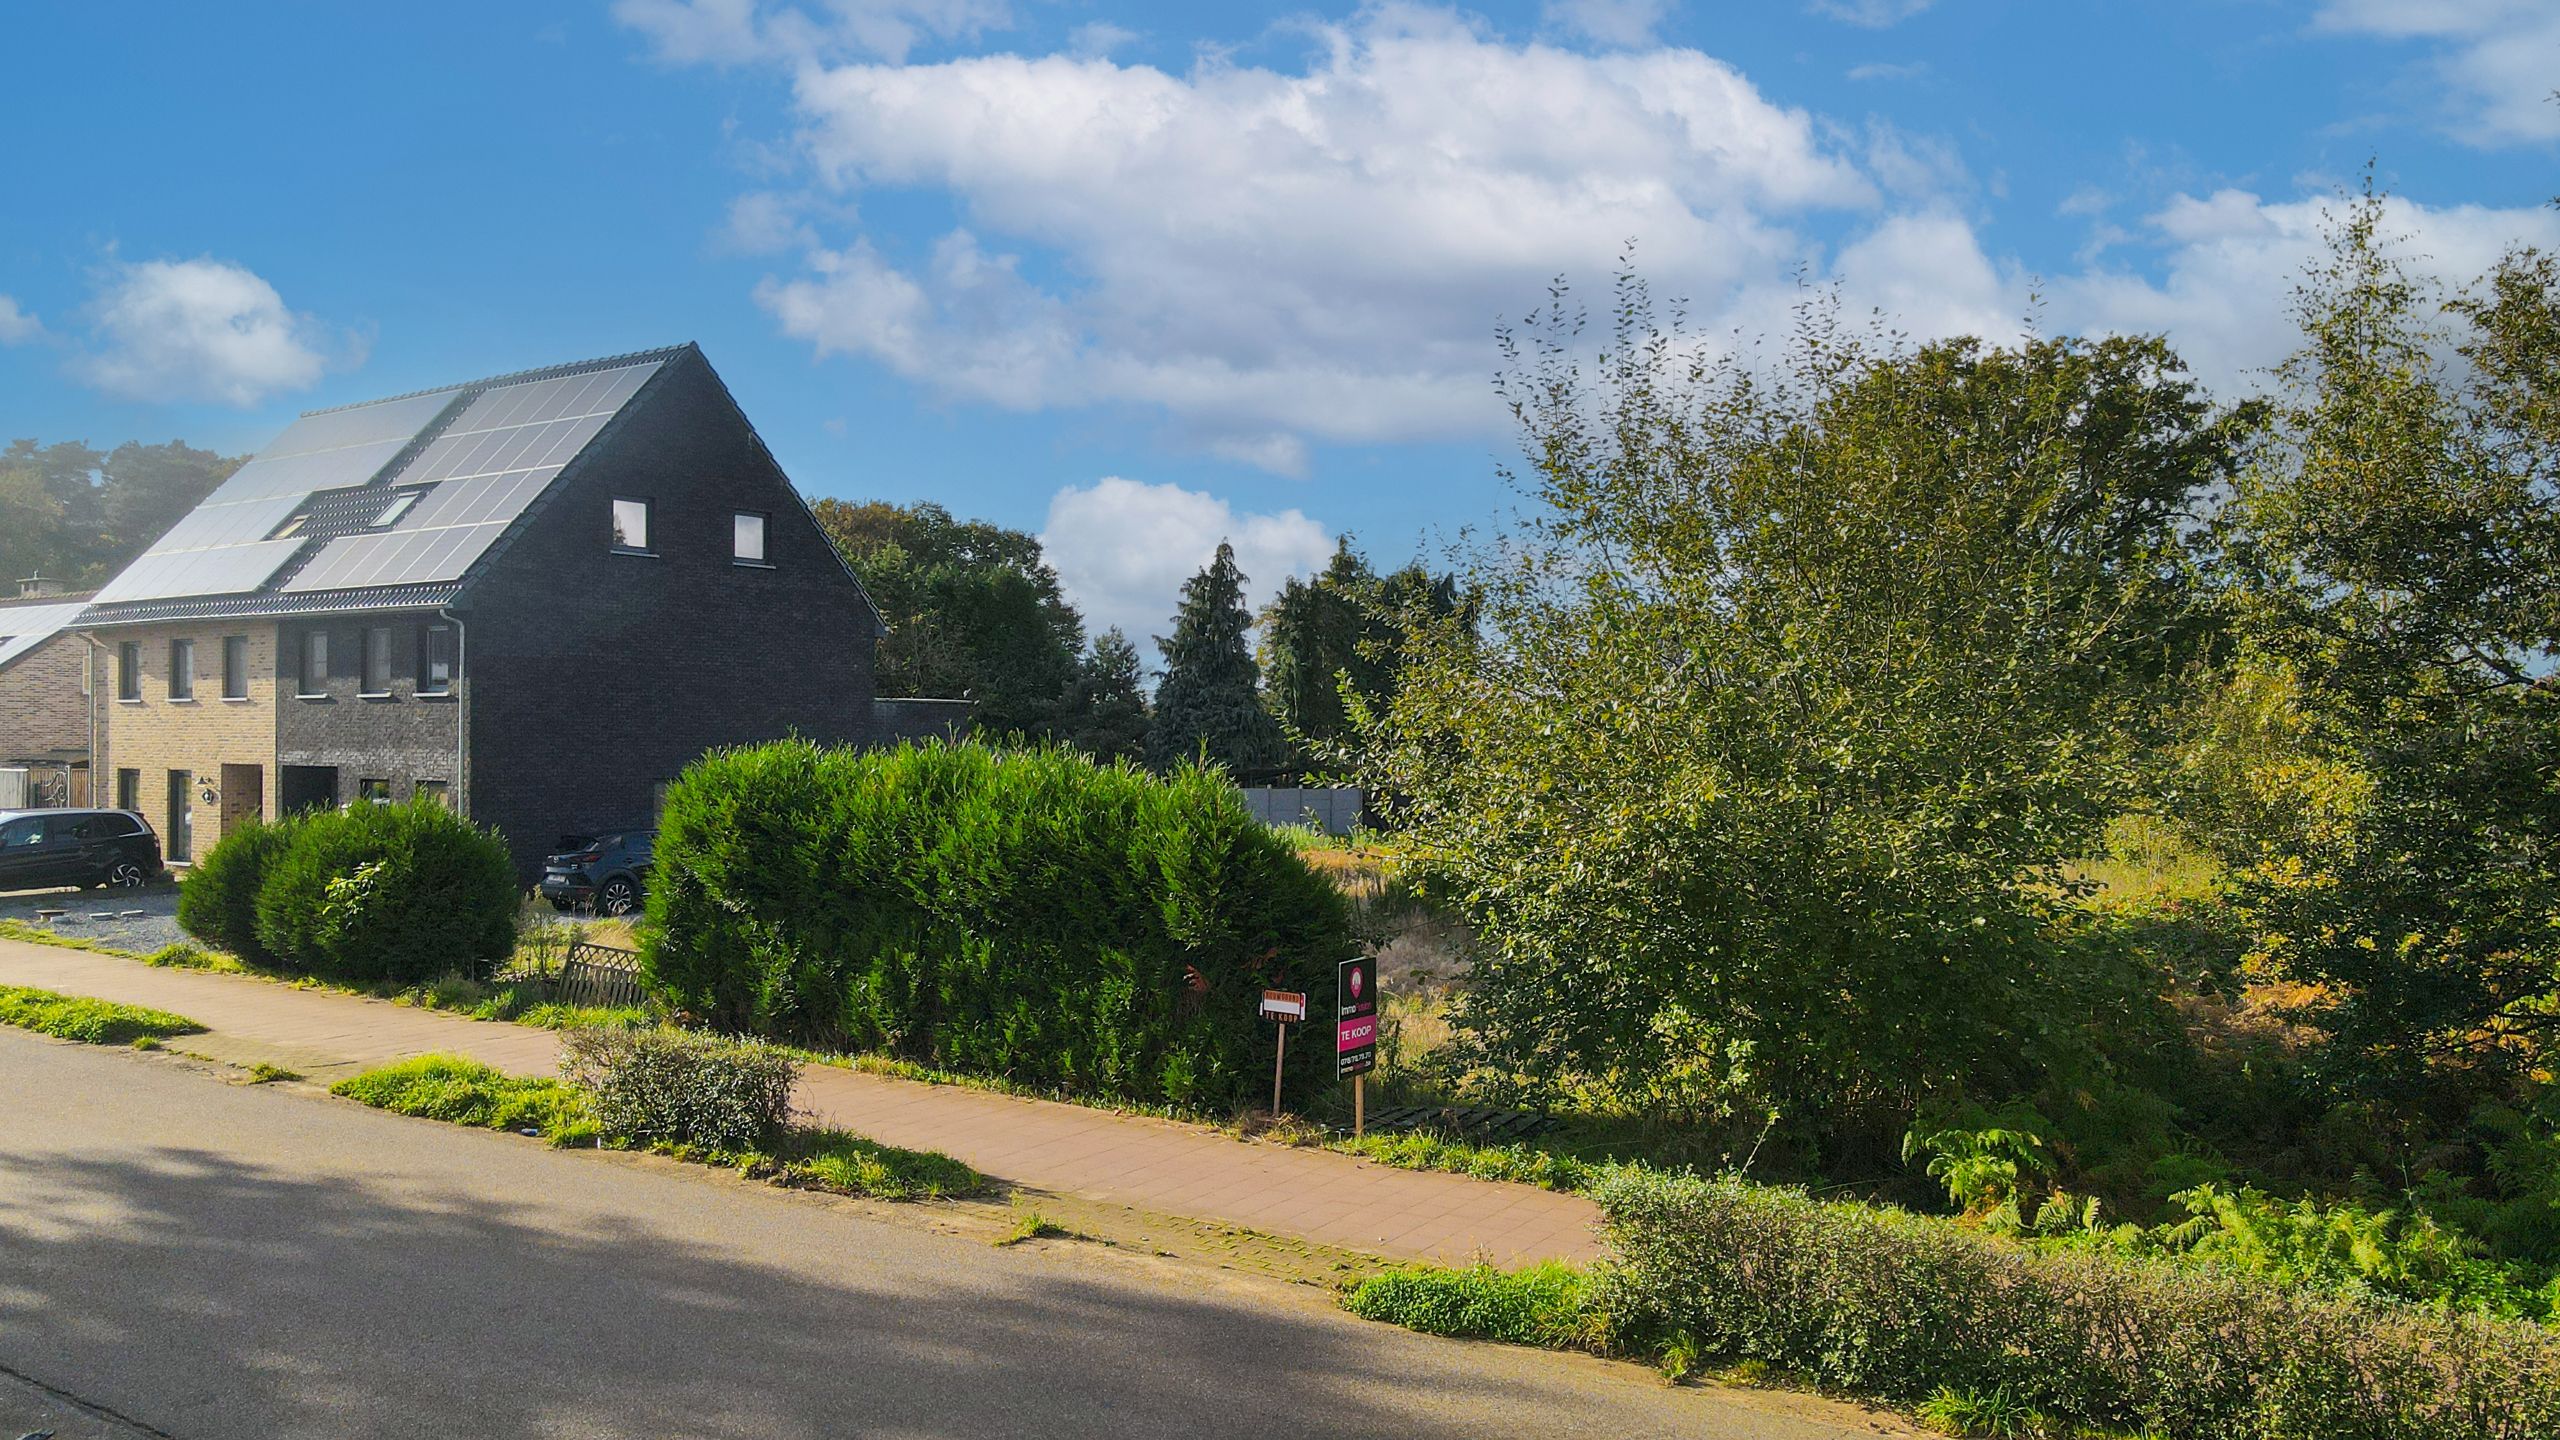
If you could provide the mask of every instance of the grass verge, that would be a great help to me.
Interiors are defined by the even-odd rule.
[[[1365,1277],[1344,1296],[1343,1307],[1363,1317],[1451,1338],[1487,1339],[1542,1348],[1596,1348],[1597,1337],[1588,1277],[1583,1271],[1552,1261],[1517,1271],[1504,1271],[1485,1265],[1457,1268],[1426,1266],[1399,1267]]]
[[[95,1044],[126,1045],[203,1031],[205,1027],[189,1018],[170,1012],[27,987],[0,986],[0,1022],[64,1039]]]
[[[619,1146],[627,1142],[601,1132],[581,1090],[558,1079],[513,1076],[476,1061],[453,1055],[428,1055],[367,1071],[331,1085],[331,1093],[396,1113],[484,1128],[537,1133],[555,1145],[598,1143]],[[886,1145],[844,1130],[791,1128],[770,1150],[725,1152],[667,1144],[651,1146],[657,1152],[691,1162],[725,1167],[777,1185],[894,1201],[956,1198],[980,1194],[992,1187],[984,1175],[945,1154]]]
[[[458,1056],[430,1054],[360,1073],[331,1085],[331,1093],[395,1113],[484,1128],[536,1132],[556,1146],[594,1140],[599,1134],[582,1095],[557,1079],[514,1077],[487,1065]]]

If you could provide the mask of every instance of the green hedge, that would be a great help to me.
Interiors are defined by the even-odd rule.
[[[786,742],[714,753],[671,787],[655,848],[642,972],[664,1004],[718,1028],[827,1047],[884,1051],[920,1062],[1098,1095],[1198,1105],[1231,1105],[1268,1084],[1273,1029],[1255,1014],[1262,988],[1291,988],[1329,997],[1336,962],[1355,952],[1344,901],[1282,838],[1257,822],[1222,775],[1193,768],[1162,778],[1055,749],[1003,753],[972,744],[857,751]],[[1330,1082],[1320,1025],[1291,1047],[1297,1086]]]
[[[181,928],[197,939],[259,966],[274,965],[276,958],[259,938],[257,927],[257,899],[270,869],[290,845],[296,820],[290,819],[273,824],[252,820],[228,830],[185,877],[179,893],[176,917]]]
[[[349,980],[417,984],[454,974],[476,975],[512,952],[519,891],[505,841],[429,800],[401,805],[360,804],[341,811],[311,811],[275,825],[251,824],[233,829],[208,851],[181,888],[178,919],[190,935],[258,965]]]
[[[2526,1322],[2322,1297],[2231,1272],[2100,1254],[2042,1253],[1943,1221],[1873,1206],[1813,1201],[1800,1191],[1624,1170],[1595,1187],[1616,1259],[1596,1272],[1593,1299],[1615,1348],[1647,1355],[1762,1362],[1843,1389],[1917,1405],[1941,1393],[2005,1396],[2019,1407],[2085,1426],[2205,1440],[2521,1440],[2560,1435],[2560,1334]]]

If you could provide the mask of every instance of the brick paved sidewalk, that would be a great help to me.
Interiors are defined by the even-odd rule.
[[[1583,1197],[1438,1173],[1399,1170],[1328,1151],[1245,1144],[1200,1126],[810,1065],[804,1069],[797,1102],[818,1121],[906,1147],[938,1149],[1007,1182],[1180,1216],[1215,1220],[1393,1257],[1462,1262],[1480,1255],[1502,1265],[1595,1256],[1597,1211]],[[519,1074],[555,1074],[558,1048],[553,1033],[241,976],[149,967],[121,957],[0,939],[0,981],[177,1011],[209,1027],[205,1046],[284,1064],[317,1078],[430,1051],[462,1054]]]

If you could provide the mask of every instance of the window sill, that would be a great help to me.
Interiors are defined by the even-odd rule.
[[[614,555],[647,558],[658,558],[659,552],[649,549],[635,549],[620,547],[613,547],[609,552]]]
[[[421,701],[451,701],[454,697],[454,692],[449,691],[421,691],[416,693],[415,698]]]
[[[225,696],[221,697],[223,704],[248,704],[253,702],[250,696]]]
[[[194,696],[169,696],[166,703],[174,705],[193,705],[199,703]]]
[[[773,570],[779,567],[770,562],[733,559],[733,567],[766,570]]]
[[[117,697],[115,703],[120,705],[139,706],[145,702],[139,697]]]
[[[389,701],[397,698],[390,692],[358,692],[356,699],[370,701]]]
[[[296,699],[307,702],[334,703],[335,696],[324,693],[318,694],[297,694]]]

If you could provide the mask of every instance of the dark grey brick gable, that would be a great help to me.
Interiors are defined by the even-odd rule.
[[[387,779],[395,800],[409,799],[418,780],[456,781],[461,685],[452,696],[420,696],[418,690],[420,628],[436,619],[433,611],[390,611],[285,620],[280,627],[277,663],[278,766],[330,766],[339,769],[338,793],[342,800],[353,799],[363,778]],[[362,660],[366,631],[377,626],[389,630],[391,682],[384,697],[362,693]],[[305,683],[299,665],[305,635],[314,629],[327,633],[328,674],[324,682]]]
[[[674,357],[486,559],[451,608],[465,620],[469,813],[506,832],[519,864],[531,873],[549,842],[562,831],[650,819],[657,787],[711,747],[798,735],[833,744],[871,740],[876,614],[708,364],[690,348]],[[611,544],[611,503],[618,495],[649,500],[651,555],[617,554]],[[732,560],[732,516],[740,510],[767,515],[768,567],[743,567]]]

